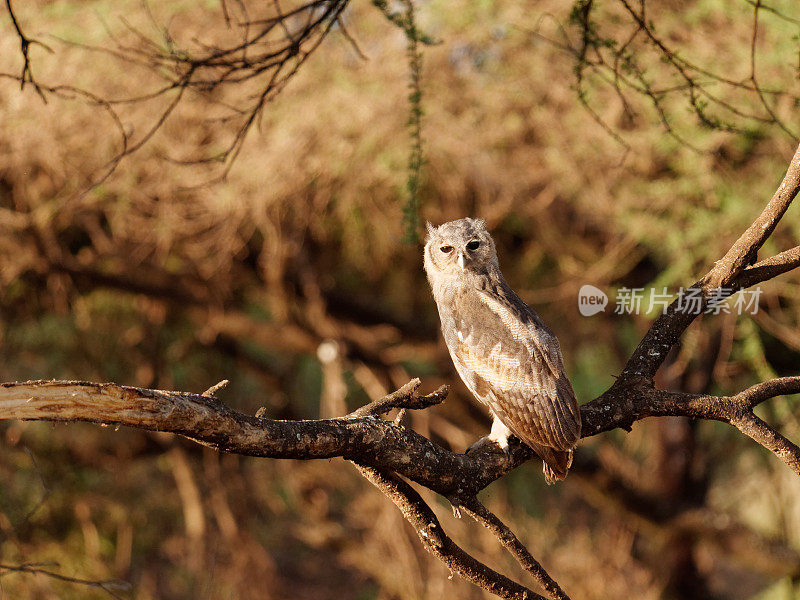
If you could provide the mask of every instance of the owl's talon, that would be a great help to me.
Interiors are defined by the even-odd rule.
[[[510,457],[510,453],[508,440],[512,433],[510,429],[495,415],[490,433],[487,437],[490,440],[496,443],[503,451],[507,457]]]
[[[469,454],[478,451],[482,451],[484,446],[490,445],[494,446],[498,445],[494,441],[489,439],[489,436],[484,436],[471,445],[466,451],[465,454]]]
[[[511,460],[511,453],[510,448],[507,444],[504,446],[495,439],[494,440],[490,434],[479,439],[466,450],[465,454],[469,454],[475,452],[481,452],[498,453],[502,452],[507,462]]]

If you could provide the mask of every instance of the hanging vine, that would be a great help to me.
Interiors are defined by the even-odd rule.
[[[408,163],[408,173],[406,183],[407,196],[403,208],[405,232],[404,241],[411,243],[419,242],[420,219],[419,215],[421,204],[420,191],[421,173],[424,162],[422,130],[422,120],[424,113],[422,106],[422,88],[421,84],[422,56],[419,44],[431,45],[437,42],[417,29],[413,0],[402,0],[406,10],[402,13],[392,11],[385,0],[373,0],[373,4],[381,11],[388,20],[403,30],[407,40],[407,55],[409,67],[409,114],[407,123],[411,137],[411,145]]]

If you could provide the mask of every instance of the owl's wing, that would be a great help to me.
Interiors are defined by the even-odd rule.
[[[545,445],[558,450],[568,450],[574,447],[580,437],[580,415],[575,395],[564,371],[559,344],[556,338],[541,320],[506,284],[503,289],[478,290],[478,301],[472,307],[477,313],[471,321],[480,327],[471,327],[463,320],[457,320],[454,358],[459,374],[477,398],[487,404],[506,426],[524,442]]]

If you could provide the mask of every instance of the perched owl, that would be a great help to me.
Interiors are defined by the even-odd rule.
[[[581,425],[579,408],[571,385],[565,373],[559,344],[554,334],[540,318],[509,286],[500,271],[495,245],[482,220],[464,218],[435,227],[429,224],[424,256],[424,265],[439,312],[444,339],[459,375],[475,397],[490,408],[494,420],[489,438],[506,451],[508,445],[507,438],[512,433],[529,446],[542,458],[545,478],[548,483],[564,479],[572,460],[572,450],[580,439]]]

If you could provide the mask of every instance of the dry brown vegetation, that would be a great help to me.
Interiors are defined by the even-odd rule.
[[[406,39],[373,6],[353,3],[343,16],[367,61],[337,28],[261,115],[224,181],[214,181],[226,164],[182,164],[224,150],[235,130],[219,119],[235,91],[190,92],[154,137],[87,194],[120,147],[119,129],[104,108],[51,93],[45,105],[32,87],[0,80],[0,381],[65,377],[200,392],[224,377],[231,380],[223,401],[251,415],[262,404],[275,419],[340,415],[420,375],[430,390],[445,382],[455,386],[445,404],[410,416],[414,429],[460,452],[486,431],[488,418],[459,384],[437,334],[437,317],[421,269],[419,248],[401,242],[408,139]],[[580,285],[685,287],[722,255],[770,197],[797,142],[779,126],[729,115],[746,134],[706,129],[679,96],[666,99],[683,144],[665,130],[647,98],[628,95],[629,112],[612,86],[592,84],[589,105],[630,147],[622,146],[577,100],[573,55],[561,48],[571,6],[551,0],[534,3],[461,1],[420,5],[419,25],[443,42],[424,50],[425,152],[422,217],[435,223],[470,214],[486,218],[497,240],[504,273],[558,333],[577,394],[584,402],[608,387],[652,318],[608,314],[581,318],[575,303]],[[113,592],[125,598],[484,598],[425,553],[397,510],[343,462],[279,462],[220,455],[166,435],[91,425],[3,424],[0,464],[0,566],[30,565],[80,578],[131,582]],[[485,504],[502,516],[573,598],[794,598],[800,569],[800,509],[797,476],[753,443],[718,423],[669,419],[587,440],[578,449],[575,470],[562,486],[545,487],[535,463],[518,469],[489,489]],[[153,20],[186,44],[201,31],[219,41],[229,34],[214,3],[176,2],[154,7],[152,20],[140,2],[21,2],[16,12],[26,31],[54,49],[31,48],[33,74],[45,85],[75,85],[108,99],[142,94],[162,81],[152,71],[59,40],[99,45],[137,44],[137,37],[120,19],[158,38]],[[693,325],[657,377],[662,387],[696,393],[732,393],[775,375],[797,375],[800,364],[798,281],[796,272],[765,284],[757,316],[709,315]],[[753,25],[751,3],[697,0],[675,12],[673,2],[650,8],[658,31],[673,47],[733,79],[748,79]],[[796,93],[797,25],[763,12],[757,36],[759,81],[789,94],[771,105],[791,131],[797,130],[796,108],[787,98]],[[452,537],[519,581],[525,574],[481,527],[450,516],[450,507],[423,491]],[[10,598],[105,598],[106,592],[32,573],[0,571],[2,590]],[[134,141],[141,138],[172,97],[116,107]],[[0,72],[20,73],[19,43],[6,16],[1,17]],[[795,206],[763,249],[766,256],[797,245],[800,226]],[[782,399],[761,409],[790,438],[800,433],[792,399]],[[725,88],[725,100],[758,111],[758,99]],[[338,350],[331,361],[320,362],[316,351],[325,340],[335,340]],[[604,34],[624,39],[628,30],[608,18]],[[800,19],[789,1],[773,6]],[[580,45],[576,29],[566,29],[574,48]]]

